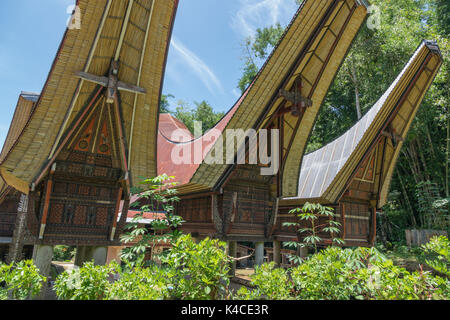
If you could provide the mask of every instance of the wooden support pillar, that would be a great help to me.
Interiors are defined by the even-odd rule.
[[[255,265],[261,266],[264,262],[264,242],[256,242],[255,245]]]
[[[85,261],[85,252],[87,247],[85,246],[78,246],[76,249],[76,253],[75,258],[74,265],[78,267],[82,267]]]
[[[279,267],[281,264],[281,243],[282,242],[274,240],[276,241],[273,241],[273,260]]]
[[[53,246],[43,245],[35,245],[33,252],[33,258],[32,258],[34,265],[38,268],[41,275],[47,278],[47,282],[43,284],[41,291],[42,292],[35,297],[36,300],[42,300],[46,299],[46,295],[48,288],[48,282],[51,272],[51,265],[53,257]],[[51,279],[54,280],[56,279]]]
[[[308,255],[308,248],[304,247],[298,247],[297,250],[297,255],[302,258],[306,258]]]
[[[11,243],[9,248],[9,252],[6,260],[8,263],[17,262],[22,259],[22,255],[24,243],[24,238],[26,226],[26,219],[28,214],[29,200],[29,195],[22,194],[20,198],[19,204],[18,206],[16,219],[15,226]]]
[[[92,252],[92,256],[91,260],[95,261],[94,262],[94,265],[101,266],[106,264],[107,259],[108,247],[94,247],[93,251]]]
[[[228,251],[228,255],[233,258],[236,258],[237,256],[237,242],[235,241],[228,241],[227,246]],[[229,271],[230,276],[235,276],[236,272],[236,261],[232,261],[231,265],[230,272]]]
[[[82,246],[78,246],[76,255],[75,260],[75,266],[82,267],[84,263],[93,261],[95,265],[100,266],[106,264],[108,252],[108,247],[102,247]]]
[[[376,233],[377,215],[377,211],[376,207],[374,207],[371,209],[371,213],[370,230],[369,237],[368,241],[370,245],[370,246],[374,246],[376,239]]]

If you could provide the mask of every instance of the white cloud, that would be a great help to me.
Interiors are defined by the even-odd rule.
[[[241,94],[240,90],[239,90],[236,88],[235,87],[232,91],[232,94],[237,98],[241,97],[242,94]]]
[[[171,45],[175,50],[176,55],[183,60],[184,64],[190,68],[197,76],[203,83],[208,89],[212,93],[216,93],[218,89],[223,94],[223,87],[220,81],[208,65],[195,54],[191,51],[181,42],[174,36],[171,41]],[[176,80],[181,76],[172,66],[168,66],[168,70],[173,78]]]
[[[244,38],[255,35],[256,29],[272,25],[279,22],[283,25],[287,24],[293,16],[297,7],[294,0],[240,0],[240,4],[239,9],[232,19],[231,25],[234,30]]]

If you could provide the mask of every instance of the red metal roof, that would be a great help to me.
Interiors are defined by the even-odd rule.
[[[142,219],[155,220],[164,220],[166,217],[165,213],[155,212],[144,212],[142,216]],[[127,216],[127,218],[133,218],[137,215],[142,214],[142,212],[141,211],[137,211],[129,210]]]
[[[218,122],[214,128],[208,131],[201,137],[196,139],[184,124],[170,114],[161,114],[159,121],[157,157],[158,175],[167,174],[171,176],[175,176],[175,181],[179,182],[179,186],[189,183],[201,163],[194,163],[193,158],[189,164],[175,164],[172,159],[172,153],[177,151],[175,148],[182,145],[186,148],[190,148],[192,159],[194,156],[194,151],[201,146],[203,151],[202,160],[203,160],[215,143],[214,129],[223,132],[223,131],[237,110],[248,92],[248,89],[238,101],[224,117]]]

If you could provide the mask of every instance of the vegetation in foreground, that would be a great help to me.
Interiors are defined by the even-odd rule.
[[[439,277],[427,271],[410,272],[396,265],[375,248],[343,249],[339,247],[330,247],[313,255],[296,267],[288,269],[277,268],[274,263],[265,264],[257,268],[251,282],[253,289],[242,287],[236,294],[229,290],[230,279],[229,270],[231,259],[226,253],[226,244],[217,240],[206,239],[198,243],[193,240],[190,235],[181,235],[162,259],[162,265],[123,267],[116,263],[105,266],[94,266],[92,262],[70,272],[64,272],[56,280],[55,287],[58,298],[64,300],[213,300],[221,299],[258,300],[355,300],[446,300],[450,299],[449,262],[449,240],[445,237],[434,238],[422,248],[424,253],[431,254],[434,258],[427,258],[427,264],[441,273]],[[0,291],[0,299],[24,300],[38,294],[46,279],[39,275],[39,270],[29,261],[24,261],[14,265],[0,265],[0,282],[4,284]]]
[[[434,238],[422,248],[426,264],[440,273],[439,277],[427,271],[410,272],[396,265],[375,248],[344,249],[336,245],[320,251],[316,243],[321,240],[317,235],[317,230],[324,230],[334,234],[339,234],[338,224],[327,223],[322,227],[316,223],[317,215],[326,215],[332,222],[333,214],[330,209],[316,204],[307,204],[301,209],[292,211],[300,220],[309,221],[311,228],[299,229],[299,233],[307,233],[299,246],[311,246],[316,253],[306,259],[298,260],[298,266],[288,269],[277,268],[273,262],[257,267],[251,282],[253,289],[243,287],[237,292],[230,291],[231,277],[229,273],[232,259],[226,252],[226,243],[208,238],[197,243],[190,235],[184,235],[177,229],[184,221],[173,213],[173,203],[178,201],[172,178],[165,175],[143,181],[144,189],[134,190],[150,203],[163,207],[166,212],[166,219],[152,221],[151,228],[143,228],[138,222],[139,216],[132,222],[122,240],[132,244],[122,255],[122,266],[115,262],[106,266],[95,266],[91,261],[82,267],[58,275],[54,287],[58,298],[64,300],[182,300],[256,299],[341,300],[359,299],[363,300],[384,299],[395,300],[412,299],[429,300],[450,298],[449,240],[443,236]],[[24,300],[32,298],[40,292],[46,280],[30,260],[14,264],[0,266],[0,299]],[[168,242],[172,245],[171,249],[154,256],[154,263],[146,266],[144,260],[146,249],[160,242]]]

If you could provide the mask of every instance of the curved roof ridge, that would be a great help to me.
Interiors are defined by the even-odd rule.
[[[239,99],[215,125],[215,126],[205,132],[202,136],[198,137],[194,137],[190,140],[186,141],[176,141],[166,135],[168,134],[161,133],[167,140],[169,142],[173,144],[186,144],[193,143],[200,140],[205,138],[208,134],[214,130],[220,130],[222,133],[229,121],[241,104],[247,93],[250,88],[250,86],[241,96]],[[171,115],[171,117],[184,124],[182,121]]]

